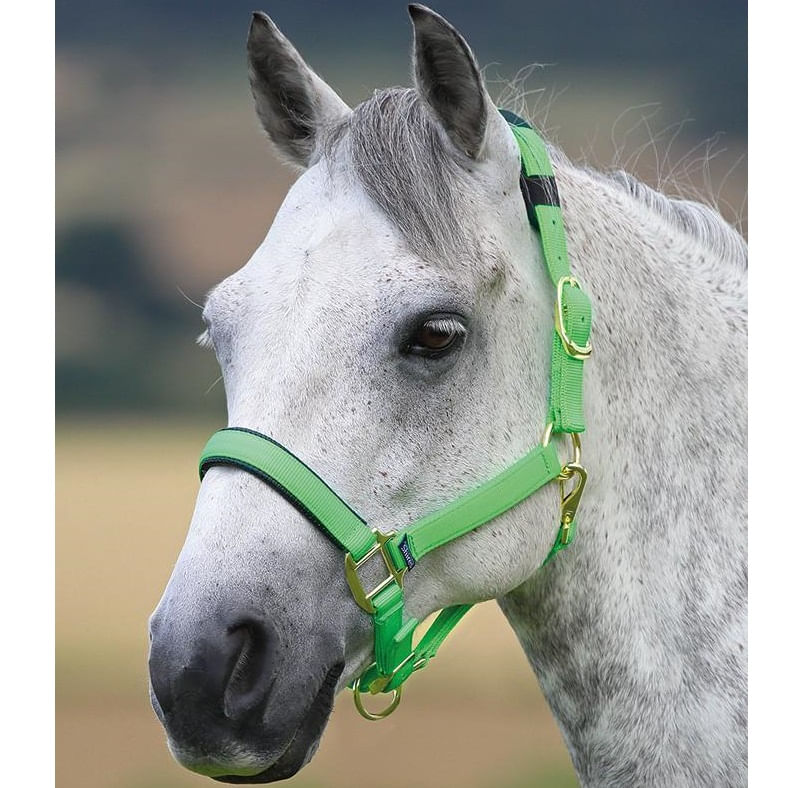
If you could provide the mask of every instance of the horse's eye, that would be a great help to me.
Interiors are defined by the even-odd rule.
[[[431,317],[422,323],[415,331],[408,345],[407,352],[430,358],[436,358],[444,355],[454,348],[461,345],[467,332],[464,324],[456,316],[442,315],[437,315]]]

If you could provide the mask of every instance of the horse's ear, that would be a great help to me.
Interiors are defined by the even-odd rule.
[[[300,167],[306,167],[311,163],[320,131],[348,114],[351,110],[334,91],[307,65],[293,46],[267,15],[261,12],[254,12],[247,41],[249,76],[256,111],[263,127],[273,143],[286,159]]]
[[[414,67],[416,87],[423,100],[431,107],[454,144],[472,158],[479,158],[483,148],[488,117],[488,98],[479,67],[469,46],[455,28],[442,17],[427,7],[411,3],[408,8],[414,28]]]

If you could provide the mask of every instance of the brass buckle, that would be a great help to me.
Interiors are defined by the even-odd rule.
[[[566,329],[563,316],[563,292],[566,285],[572,286],[580,289],[580,285],[574,277],[570,276],[562,276],[557,283],[557,295],[555,305],[555,328],[568,355],[574,358],[584,360],[591,356],[592,348],[590,342],[583,346],[576,344],[569,336]]]
[[[345,556],[345,572],[347,583],[355,600],[360,607],[370,614],[375,614],[375,608],[371,601],[375,595],[394,582],[402,589],[403,583],[403,578],[406,568],[399,570],[395,567],[388,552],[384,547],[396,534],[396,532],[382,532],[375,529],[373,533],[377,543],[362,557],[357,562],[349,552]],[[379,552],[390,575],[367,594],[358,575],[357,569]]]

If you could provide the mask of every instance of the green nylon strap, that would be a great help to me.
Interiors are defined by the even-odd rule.
[[[199,460],[200,478],[214,465],[236,465],[267,481],[357,560],[363,557],[376,543],[368,524],[351,508],[315,473],[298,458],[268,436],[245,429],[227,428],[217,432],[209,439]],[[438,510],[403,528],[401,537],[388,543],[388,553],[397,569],[408,568],[402,551],[396,547],[406,538],[414,563],[432,550],[467,533],[512,508],[558,475],[562,469],[554,443],[544,446],[540,445],[496,476]]]
[[[316,474],[300,460],[271,438],[253,431],[239,428],[229,428],[218,431],[210,438],[201,455],[199,469],[201,480],[210,467],[223,464],[235,465],[261,478],[272,486],[310,519],[330,535],[335,542],[357,560],[364,556],[375,544],[374,536],[364,520],[354,511]]]
[[[418,619],[409,619],[401,626],[394,638],[394,642],[381,662],[377,662],[381,657],[380,653],[387,649],[377,649],[377,637],[383,635],[383,631],[375,627],[376,649],[376,661],[364,671],[360,680],[360,688],[362,692],[373,691],[378,692],[395,690],[405,682],[414,671],[422,669],[435,657],[440,646],[465,614],[474,606],[471,605],[457,605],[442,609],[413,649],[412,640]]]
[[[525,456],[485,483],[438,510],[405,527],[402,531],[403,536],[397,543],[407,540],[410,554],[415,562],[431,551],[463,535],[512,508],[557,476],[562,468],[554,443],[550,443],[546,446],[539,445]],[[406,565],[401,549],[389,550],[395,563],[400,569]]]
[[[557,476],[562,469],[554,443],[540,445],[495,477],[440,509],[414,522],[400,531],[402,535],[387,544],[389,554],[397,569],[410,568],[427,553],[467,533],[512,508]],[[404,600],[400,589],[392,584],[371,599],[376,611],[373,617],[375,648],[375,662],[361,677],[361,691],[368,691],[383,678],[386,691],[394,690],[406,680],[414,670],[424,666],[433,658],[438,647],[470,607],[464,605],[448,608],[440,613],[416,648],[412,647],[413,630],[418,623],[415,619],[403,620]],[[407,542],[411,565],[406,564],[400,544]],[[565,546],[558,535],[549,557]]]
[[[453,606],[443,609],[429,628],[415,650],[414,664],[418,665],[421,660],[426,662],[432,659],[445,639],[460,620],[473,606],[468,604]]]
[[[555,432],[583,432],[585,428],[582,387],[584,360],[570,356],[566,351],[557,331],[554,331],[551,358],[550,409],[548,420],[553,422]],[[580,288],[567,285],[563,287],[562,306],[567,334],[579,345],[585,345],[589,340],[591,324],[591,308],[589,299]]]
[[[381,675],[388,675],[394,672],[395,668],[404,661],[410,652],[413,631],[418,621],[404,622],[404,596],[399,586],[392,584],[376,595],[373,599],[375,610],[373,617],[375,665]],[[406,622],[409,626],[403,626]]]
[[[557,330],[553,337],[548,421],[552,421],[554,433],[585,431],[582,390],[583,359],[574,357],[567,352]],[[571,276],[562,212],[560,206],[537,204],[532,208],[547,269],[553,285],[557,287],[562,278]],[[554,179],[554,172],[544,143],[532,128],[512,120],[510,113],[504,113],[520,149],[522,172],[526,179],[533,176]],[[587,345],[591,328],[591,302],[581,288],[564,284],[560,300],[564,323],[569,338],[579,346]],[[554,187],[556,203],[558,191]]]

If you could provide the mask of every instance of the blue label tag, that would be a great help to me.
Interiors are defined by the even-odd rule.
[[[407,539],[407,537],[404,537],[398,546],[400,551],[407,566],[408,570],[410,570],[414,567],[416,562],[412,555]]]

